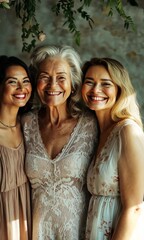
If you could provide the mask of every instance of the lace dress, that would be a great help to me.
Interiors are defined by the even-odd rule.
[[[84,235],[89,196],[88,192],[86,189],[86,173],[94,152],[94,148],[96,145],[97,126],[95,117],[92,115],[82,115],[72,133],[68,143],[63,148],[61,152],[52,160],[49,157],[41,138],[38,123],[38,114],[31,113],[23,119],[24,123],[23,127],[27,147],[26,168],[26,172],[31,183],[32,189],[33,220],[33,240],[77,240],[84,239]]]
[[[92,196],[89,205],[87,224],[86,231],[86,240],[110,240],[114,231],[116,225],[122,208],[120,197],[119,181],[118,172],[118,160],[120,155],[121,149],[121,129],[125,126],[129,124],[133,125],[137,129],[137,133],[142,131],[138,125],[134,121],[130,120],[124,120],[116,125],[111,132],[103,148],[96,158],[96,160],[94,159],[91,164],[88,171],[87,181],[88,189]]]
[[[25,155],[24,149],[23,142],[16,148],[11,148],[5,147],[0,145],[0,240],[31,240],[31,232],[30,234],[31,228],[30,203],[30,199],[29,186],[28,181],[24,172],[24,153]]]

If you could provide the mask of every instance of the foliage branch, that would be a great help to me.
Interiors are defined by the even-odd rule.
[[[36,11],[40,4],[42,0],[24,0],[26,1],[20,0],[0,0],[0,8],[7,9],[9,12],[12,7],[15,11],[17,18],[21,20],[21,24],[22,34],[21,36],[23,45],[22,50],[23,51],[29,52],[35,47],[37,40],[43,41],[46,36],[40,29],[40,25],[37,19],[36,15]],[[90,28],[93,28],[94,22],[92,18],[88,13],[88,8],[92,5],[92,0],[78,0],[80,1],[72,0],[55,0],[52,5],[51,10],[56,16],[62,15],[64,18],[64,25],[67,25],[69,31],[73,34],[76,44],[80,46],[80,38],[81,34],[77,27],[76,21],[79,16],[89,24]],[[131,17],[125,12],[124,7],[123,0],[99,0],[99,2],[103,7],[107,7],[108,11],[108,16],[113,16],[115,10],[124,21],[124,26],[127,30],[131,26],[134,30],[135,26]],[[129,4],[134,6],[138,6],[137,0],[126,0]]]

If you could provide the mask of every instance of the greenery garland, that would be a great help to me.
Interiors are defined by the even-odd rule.
[[[41,0],[0,0],[0,8],[6,9],[9,11],[13,8],[15,9],[16,17],[21,20],[21,26],[22,34],[21,36],[23,45],[22,50],[23,51],[29,52],[35,47],[37,39],[42,42],[46,37],[46,34],[40,30],[40,25],[37,20],[36,15],[36,8],[40,8]],[[94,21],[84,8],[88,7],[92,4],[92,0],[79,0],[79,6],[78,1],[72,0],[55,0],[51,9],[51,10],[56,16],[63,15],[64,19],[64,25],[67,25],[69,31],[73,34],[76,44],[80,46],[80,32],[77,28],[76,23],[77,14],[84,20],[88,22],[90,28],[93,28]],[[127,30],[131,26],[134,30],[135,26],[131,17],[127,15],[124,9],[122,0],[99,0],[100,3],[109,10],[108,12],[108,16],[113,16],[115,9],[124,21],[124,26]],[[134,6],[138,6],[137,1],[133,0],[126,0],[130,4]]]

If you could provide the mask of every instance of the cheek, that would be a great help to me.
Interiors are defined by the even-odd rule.
[[[32,86],[30,84],[28,88],[27,88],[29,92],[32,92]]]
[[[82,96],[84,99],[85,97],[85,96],[87,92],[88,91],[86,86],[84,85],[83,85],[81,90]]]
[[[117,99],[118,95],[118,87],[116,85],[113,89],[109,89],[109,94],[113,95],[113,98],[116,99]]]
[[[116,98],[117,94],[117,93],[114,89],[106,88],[108,89],[104,89],[106,90],[104,91],[106,95],[113,96],[111,97]]]
[[[70,95],[70,94],[72,90],[72,88],[71,83],[66,82],[63,86],[60,87],[66,90],[64,91],[68,92],[66,93]]]
[[[41,92],[39,91],[43,90],[44,86],[45,85],[41,82],[38,82],[37,85],[37,92]]]
[[[8,94],[12,92],[12,88],[7,86],[8,87],[4,87],[2,90],[2,94]]]

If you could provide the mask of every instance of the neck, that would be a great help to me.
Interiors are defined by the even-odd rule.
[[[103,113],[97,112],[96,114],[98,121],[100,129],[101,134],[102,133],[108,130],[109,129],[111,129],[115,123],[112,119],[110,113]]]
[[[52,125],[53,126],[60,126],[63,121],[69,118],[68,114],[65,107],[61,108],[63,107],[59,107],[55,106],[57,107],[50,107],[45,109],[41,117],[43,117],[47,123]]]
[[[0,109],[0,125],[6,128],[12,128],[16,127],[16,126],[18,122],[17,121],[17,116],[18,110],[16,111],[8,111],[5,109]]]

